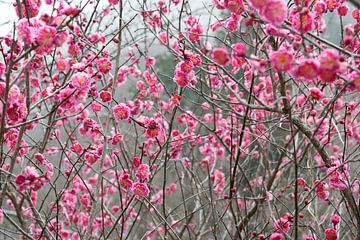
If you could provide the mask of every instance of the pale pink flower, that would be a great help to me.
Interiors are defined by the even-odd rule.
[[[93,112],[99,112],[103,109],[102,108],[101,104],[95,101],[93,101],[90,105],[91,108]]]
[[[80,72],[75,74],[74,74],[71,79],[71,81],[74,87],[79,90],[88,90],[90,86],[90,79],[87,74]]]
[[[55,44],[55,40],[56,32],[57,34],[56,28],[49,26],[45,25],[45,26],[40,27],[38,32],[37,35],[37,42],[41,51],[48,52],[49,52],[54,48]]]
[[[287,71],[291,69],[293,58],[293,54],[288,51],[284,49],[280,49],[280,50],[272,52],[270,56],[270,60],[272,65],[276,71]]]
[[[260,9],[260,15],[266,20],[270,23],[276,26],[283,24],[287,17],[287,8],[286,4],[284,0],[271,0],[265,5]]]
[[[37,33],[37,29],[33,26],[31,24],[34,21],[30,21],[30,23],[29,23],[28,19],[24,18],[20,20],[19,21],[17,25],[17,33],[19,40],[25,43],[26,44],[30,45],[34,43],[35,43]]]
[[[248,0],[248,1],[251,5],[253,7],[257,9],[260,9],[269,4],[271,0]]]
[[[161,44],[165,44],[166,45],[168,43],[167,34],[166,32],[161,32],[159,35],[159,36],[161,43]]]
[[[170,196],[171,195],[175,192],[176,192],[177,186],[177,184],[175,183],[171,183],[170,185],[166,187],[166,195]]]

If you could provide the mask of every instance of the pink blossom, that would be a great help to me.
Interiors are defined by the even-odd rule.
[[[343,17],[346,16],[349,10],[349,7],[345,5],[341,5],[343,6],[338,7],[337,12],[338,10],[338,15]]]
[[[271,234],[271,235],[269,239],[272,240],[282,240],[283,238],[283,237],[282,233],[275,233]]]
[[[320,68],[323,69],[330,71],[335,71],[339,69],[340,65],[339,59],[339,55],[337,51],[329,49],[327,49],[323,51],[319,57],[320,64]]]
[[[338,238],[337,239],[337,234],[336,229],[330,228],[329,229],[325,229],[325,232],[324,230],[326,240],[337,240]]]
[[[106,74],[110,72],[112,68],[112,64],[110,60],[108,59],[110,58],[103,57],[105,58],[100,58],[95,60],[95,62],[97,65],[99,72],[103,74]]]
[[[71,79],[71,81],[74,87],[79,90],[88,90],[88,89],[90,86],[90,78],[84,73],[80,72],[75,74],[74,74]]]
[[[306,33],[314,29],[314,21],[312,13],[309,11],[304,12],[292,11],[290,15],[290,21],[292,25],[293,28],[304,33]]]
[[[5,72],[6,68],[6,67],[4,63],[2,62],[0,62],[0,79]]]
[[[130,189],[133,185],[133,181],[128,177],[130,177],[128,173],[124,171],[123,171],[119,177],[119,183],[122,188],[126,190]]]
[[[62,32],[57,32],[54,39],[54,45],[57,47],[61,47],[66,41],[68,37],[68,33],[65,31],[60,31]]]
[[[102,101],[106,103],[107,102],[111,102],[112,98],[112,95],[110,91],[106,91],[104,90],[102,91],[101,91],[99,95]]]
[[[310,95],[313,99],[317,100],[321,100],[319,99],[323,98],[324,94],[319,88],[315,87],[309,89]]]
[[[244,57],[246,53],[246,48],[245,44],[241,43],[237,43],[232,46],[233,51],[232,52],[232,57]]]
[[[201,38],[201,34],[203,33],[203,29],[201,24],[197,23],[187,29],[187,33],[189,40],[195,43],[195,42],[199,42]]]
[[[141,162],[141,161],[140,157],[136,156],[134,157],[133,158],[133,163],[134,167],[137,167],[135,168],[139,167],[139,166]]]
[[[149,190],[148,186],[144,183],[138,182],[134,182],[131,188],[131,189],[135,196],[139,198],[144,198],[148,196],[150,191]]]
[[[315,191],[316,193],[319,198],[320,199],[324,201],[327,201],[330,193],[329,193],[328,189],[328,185],[324,182],[314,181],[314,184],[318,186],[316,187]]]
[[[159,36],[161,43],[162,44],[166,45],[168,43],[167,34],[166,32],[161,32],[159,35]]]
[[[274,223],[274,228],[278,231],[276,232],[281,233],[283,232],[288,233],[290,230],[290,222],[289,217],[288,219],[285,215],[285,217],[283,217],[278,220]]]
[[[171,195],[175,192],[176,192],[177,186],[177,184],[175,183],[171,183],[170,185],[166,187],[166,195],[170,196]]]
[[[30,45],[34,43],[35,43],[37,31],[37,30],[33,25],[31,20],[29,23],[28,19],[22,18],[24,19],[19,20],[19,21],[17,25],[17,33],[19,40],[25,43],[26,44]]]
[[[113,115],[116,121],[124,120],[128,120],[130,116],[130,108],[126,105],[122,103],[118,104],[119,105],[114,106],[113,111]]]
[[[115,5],[117,5],[119,2],[119,0],[108,0],[110,4]]]
[[[263,16],[265,20],[276,26],[283,24],[287,17],[287,8],[286,4],[284,0],[271,0],[263,6],[260,10],[261,17],[262,16]]]
[[[287,71],[291,69],[293,57],[293,54],[290,53],[284,49],[281,49],[277,51],[271,53],[270,58],[271,63],[276,71]]]
[[[57,69],[61,72],[64,72],[69,70],[70,68],[70,63],[68,59],[65,59],[61,58],[57,60],[56,65]]]
[[[150,119],[146,125],[146,136],[152,138],[156,137],[159,135],[160,129],[160,125],[155,121],[157,120],[151,119]]]
[[[228,0],[230,1],[225,1],[225,7],[230,11],[238,15],[242,13],[244,11],[244,7],[243,0]]]
[[[214,61],[220,65],[224,66],[228,64],[230,60],[227,49],[223,48],[214,48],[212,53],[212,57]]]
[[[180,87],[186,87],[190,85],[191,84],[196,82],[196,78],[195,74],[193,70],[194,66],[191,60],[186,60],[178,63],[176,66],[173,81]]]
[[[261,9],[265,6],[269,4],[270,4],[271,0],[248,0],[251,5],[255,8],[257,9]]]
[[[340,221],[340,216],[336,214],[335,214],[331,216],[331,221],[334,226],[335,227]]]
[[[135,175],[139,180],[144,181],[148,181],[150,174],[150,169],[149,165],[145,164],[140,164],[135,174]]]
[[[49,52],[55,47],[55,40],[56,32],[57,34],[56,28],[49,26],[46,25],[39,28],[39,30],[37,34],[37,42],[39,46],[40,51],[48,53]]]
[[[316,79],[318,75],[319,67],[318,62],[312,59],[307,59],[300,61],[299,65],[295,68],[294,73],[295,76],[301,78],[305,80],[314,80]]]
[[[93,112],[99,112],[103,109],[102,108],[101,104],[95,101],[91,103],[90,106]]]

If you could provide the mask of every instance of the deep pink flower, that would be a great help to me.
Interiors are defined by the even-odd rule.
[[[328,189],[328,185],[324,182],[314,181],[314,185],[318,184],[315,190],[316,193],[319,198],[320,199],[324,201],[327,201],[330,193],[329,193]]]
[[[150,138],[153,138],[158,136],[160,131],[160,125],[155,121],[157,120],[151,119],[150,119],[146,125],[146,136]]]
[[[20,185],[24,183],[26,181],[26,177],[22,174],[18,174],[20,175],[17,175],[15,180],[16,184]]]
[[[111,102],[112,98],[112,93],[109,91],[103,91],[105,90],[101,91],[99,95],[100,97],[103,102]]]
[[[147,185],[147,184],[139,182],[134,182],[131,188],[131,189],[135,196],[137,196],[139,198],[144,198],[148,196],[150,191],[149,190],[148,186]]]
[[[129,178],[129,174],[126,172],[122,172],[119,178],[119,183],[122,188],[126,190],[130,189],[133,185],[133,181]]]
[[[309,91],[312,98],[316,100],[320,100],[324,95],[324,94],[319,88],[315,87],[311,88],[309,88]]]
[[[140,157],[136,156],[134,157],[133,158],[133,163],[134,167],[139,167],[139,166],[141,162],[141,161]]]
[[[95,101],[91,103],[90,106],[93,112],[99,112],[103,109],[102,108],[101,104]]]
[[[121,103],[117,105],[113,108],[113,114],[116,121],[125,120],[129,119],[130,115],[130,108],[126,105],[122,103]]]
[[[325,229],[325,232],[324,230],[326,240],[337,240],[338,238],[337,239],[337,234],[336,229],[331,228],[329,229]]]
[[[119,0],[108,0],[110,4],[115,5],[117,5],[119,2]]]
[[[338,7],[337,12],[338,10],[338,15],[343,17],[346,16],[349,10],[349,7],[345,5],[341,5],[343,6]]]
[[[244,57],[246,53],[246,48],[245,44],[241,43],[237,43],[232,46],[233,51],[232,49],[232,57]]]
[[[100,58],[96,60],[95,61],[96,65],[97,64],[98,69],[100,73],[106,74],[110,72],[112,68],[112,64],[109,58],[107,58],[103,57],[105,58]]]
[[[307,59],[300,61],[299,65],[295,68],[294,73],[295,76],[301,78],[305,80],[314,80],[317,78],[319,70],[319,65],[317,61],[310,59]]]
[[[215,48],[214,50],[213,48],[212,56],[213,60],[220,65],[224,66],[229,63],[230,59],[228,55],[228,53],[227,49],[223,48]]]
[[[335,227],[340,221],[340,216],[336,214],[335,214],[331,216],[331,221],[334,226]]]
[[[281,233],[275,233],[271,234],[271,235],[269,239],[272,240],[282,240],[283,238],[283,234]]]

